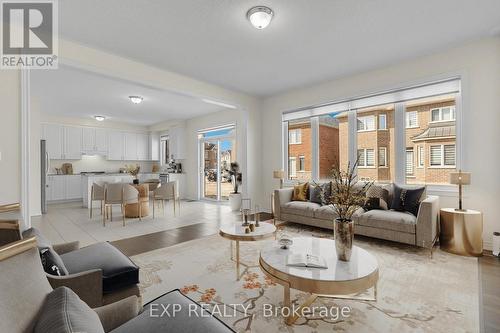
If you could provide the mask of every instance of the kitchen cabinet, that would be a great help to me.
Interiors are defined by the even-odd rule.
[[[182,159],[186,159],[186,148],[185,144],[186,140],[185,128],[182,126],[177,126],[169,129],[169,142],[170,154],[173,155],[176,160]]]
[[[64,141],[63,149],[63,159],[81,159],[82,151],[82,127],[64,126],[64,136],[63,143]]]
[[[50,159],[62,159],[63,153],[63,126],[56,124],[43,124],[42,129],[42,136],[46,141],[46,150],[48,154]]]
[[[124,159],[128,161],[138,160],[138,156],[137,134],[135,133],[124,133],[125,152]]]
[[[108,160],[124,160],[124,135],[122,132],[116,131],[110,131],[108,134]]]
[[[84,127],[82,130],[83,135],[82,136],[82,151],[87,154],[91,155],[102,154],[106,155],[108,150],[107,147],[107,132],[105,129],[99,128]]]
[[[149,159],[152,161],[159,161],[160,159],[160,134],[157,132],[151,132],[149,136]]]
[[[82,190],[81,175],[48,175],[47,180],[46,195],[47,201],[55,201],[76,200],[82,198]]]
[[[143,161],[148,160],[149,158],[149,134],[139,133],[136,138],[137,138],[137,159]]]

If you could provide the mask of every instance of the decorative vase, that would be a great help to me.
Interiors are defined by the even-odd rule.
[[[336,251],[338,259],[342,261],[349,261],[351,256],[354,234],[354,224],[352,220],[335,219],[334,226],[334,234]]]
[[[242,201],[242,197],[241,193],[230,193],[229,196],[229,203],[232,211],[238,211],[241,209]]]

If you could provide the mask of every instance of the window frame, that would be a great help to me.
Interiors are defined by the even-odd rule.
[[[378,120],[377,127],[378,130],[387,130],[387,114],[385,113],[379,113],[377,119]],[[380,126],[381,122],[381,118],[385,119],[384,120],[384,126],[383,128]]]
[[[436,169],[456,169],[457,167],[457,148],[456,143],[454,144],[435,144],[429,145],[429,168]],[[455,148],[455,164],[453,165],[446,165],[445,162],[445,146],[454,146]],[[432,147],[440,147],[440,164],[438,165],[433,165],[431,164],[431,160],[432,156],[431,155]]]
[[[369,115],[365,116],[361,116],[357,117],[357,125],[361,122],[365,128],[360,130],[358,125],[357,128],[357,132],[369,132],[377,130],[377,126],[376,119],[375,115]],[[373,120],[373,128],[371,129],[366,129],[366,124],[368,123],[362,120],[365,120],[369,118],[372,118]]]
[[[291,145],[298,145],[302,144],[302,133],[301,128],[294,128],[296,129],[291,129],[288,131],[289,135],[288,143]],[[293,142],[289,139],[292,137],[296,138],[293,141]],[[294,136],[290,134],[294,133]]]
[[[425,169],[425,149],[423,145],[418,145],[417,148],[417,168],[423,169],[424,167]]]
[[[406,111],[405,109],[405,129],[419,128],[419,122],[418,111]],[[415,115],[415,122],[416,124],[412,126],[410,125],[409,116],[407,115],[414,113]]]
[[[456,105],[452,105],[448,106],[435,108],[430,109],[430,115],[431,115],[429,123],[438,123],[456,121]],[[449,107],[452,118],[448,120],[443,120],[443,109],[444,109]],[[432,120],[433,114],[434,111],[438,111],[438,120]]]
[[[297,178],[297,168],[296,164],[297,162],[297,158],[294,156],[289,156],[288,159],[288,171],[289,173],[288,178],[295,177],[293,178]],[[295,171],[292,176],[292,173],[291,174],[290,169],[292,169]],[[294,168],[290,168],[290,165],[292,165],[292,160],[293,162]]]
[[[375,163],[375,149],[371,148],[359,148],[357,149],[358,155],[360,151],[363,151],[363,157],[364,161],[363,165],[359,164],[358,163],[358,168],[367,169],[376,168]],[[373,151],[373,165],[368,165],[368,150]]]
[[[377,155],[378,167],[381,168],[386,168],[388,167],[387,160],[388,162],[387,155],[387,147],[378,147],[378,157]],[[380,152],[381,150],[384,151],[384,163],[382,166],[380,163]]]
[[[407,178],[410,178],[415,177],[415,151],[413,147],[407,147],[405,151],[405,174]],[[411,153],[412,162],[411,165],[411,173],[408,173],[408,154]]]
[[[298,158],[298,172],[305,172],[305,155],[299,155]]]

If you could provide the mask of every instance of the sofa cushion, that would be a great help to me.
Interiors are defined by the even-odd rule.
[[[386,210],[389,209],[389,191],[381,185],[373,184],[367,191],[366,195],[367,199],[367,202],[374,202],[372,203],[378,202],[378,207],[376,208],[372,205],[371,209],[380,209]],[[377,200],[369,200],[371,199],[379,199]]]
[[[306,201],[308,200],[309,190],[309,183],[306,182],[306,183],[295,185],[293,190],[292,201]]]
[[[393,186],[394,191],[392,205],[391,203],[391,208],[398,211],[403,211],[411,213],[416,216],[417,216],[421,199],[422,196],[425,190],[425,187],[402,187],[395,184]]]
[[[132,333],[139,332],[143,333],[166,332],[201,332],[205,333],[228,332],[235,332],[216,317],[211,315],[207,310],[183,294],[178,290],[175,290],[163,295],[149,303],[144,307],[144,311],[136,317],[112,331],[112,333]],[[168,309],[170,316],[162,312],[164,308]],[[173,315],[174,305],[178,311]]]
[[[324,193],[324,197],[328,200],[331,192],[331,182],[326,182],[328,183],[320,184],[310,184],[309,187],[309,201],[323,205],[323,201],[321,195],[322,191]]]
[[[125,255],[112,245],[106,242],[94,244],[62,255],[60,255],[69,273],[72,274],[94,269],[101,269],[103,277],[103,293],[109,293],[139,283],[139,268]]]
[[[314,217],[314,210],[321,207],[321,205],[320,204],[304,201],[294,201],[286,203],[285,204],[281,206],[281,212],[287,214],[291,214],[309,217]]]
[[[70,289],[66,287],[59,287],[48,294],[46,298],[34,328],[34,333],[44,333],[49,332],[54,333],[87,332],[104,333],[104,330],[97,314]]]
[[[416,218],[413,214],[406,212],[402,212],[391,210],[386,211],[384,210],[370,210],[358,216],[355,220],[357,224],[367,226],[384,229],[401,232],[410,233],[415,233],[416,227]]]
[[[328,220],[332,221],[332,224],[337,215],[332,206],[333,205],[324,205],[324,206],[314,209],[314,217],[319,219]]]

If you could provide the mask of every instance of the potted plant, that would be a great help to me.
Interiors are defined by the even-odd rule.
[[[228,171],[233,187],[233,192],[229,194],[229,200],[230,206],[232,211],[238,211],[241,209],[242,199],[242,195],[238,191],[240,186],[242,182],[242,174],[240,170],[239,164],[236,162],[231,162],[230,167]]]
[[[136,165],[125,165],[126,172],[130,174],[134,177],[133,182],[135,184],[139,184],[138,174],[140,170],[140,166],[138,164]]]
[[[336,217],[334,221],[334,234],[336,251],[338,259],[344,261],[349,261],[351,256],[354,234],[354,224],[352,220],[353,213],[365,204],[367,190],[372,186],[373,182],[358,183],[356,169],[358,160],[351,166],[349,162],[346,171],[342,171],[338,166],[331,169],[331,191],[326,193],[324,187],[320,186],[320,193],[323,204],[334,210]]]

